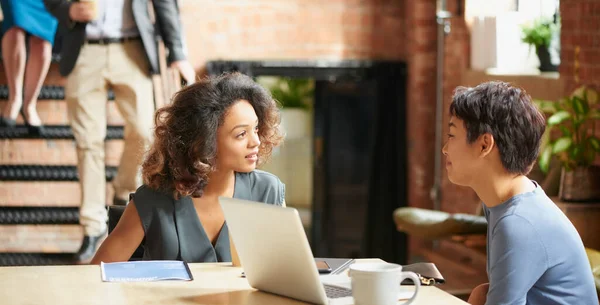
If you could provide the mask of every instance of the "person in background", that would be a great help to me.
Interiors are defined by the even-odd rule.
[[[545,193],[538,183],[526,177],[532,168],[540,150],[541,138],[545,130],[545,119],[524,89],[502,82],[487,82],[472,88],[457,87],[450,108],[450,116],[448,139],[443,149],[448,177],[452,183],[472,188],[483,202],[483,209],[488,222],[487,237],[487,268],[489,283],[478,286],[472,292],[468,302],[472,304],[575,304],[598,305],[598,299],[592,273],[581,238],[572,223]]]
[[[232,258],[228,229],[218,199],[223,196],[285,206],[285,186],[275,175],[256,169],[257,165],[268,160],[273,148],[280,144],[282,138],[278,128],[280,122],[279,109],[268,91],[253,81],[250,77],[237,73],[232,73],[205,80],[191,85],[176,93],[172,104],[158,110],[155,116],[155,140],[142,168],[144,184],[136,191],[115,228],[100,247],[91,263],[127,261],[144,239],[144,260],[182,260],[188,262],[231,262]]]
[[[37,101],[40,90],[47,74],[51,59],[51,54],[58,22],[46,9],[42,0],[0,0],[4,19],[2,23],[2,60],[9,90],[8,102],[2,110],[0,116],[0,127],[14,127],[20,112],[30,134],[40,136],[43,132],[42,122],[36,110]],[[29,56],[27,56],[26,49],[27,39],[29,43]]]
[[[186,58],[177,3],[172,0],[152,0],[156,24],[152,23],[147,0],[88,0],[84,1],[44,0],[46,7],[66,29],[62,40],[60,74],[67,77],[65,93],[69,114],[70,124],[76,141],[78,160],[78,167],[82,196],[80,212],[80,222],[85,232],[81,247],[75,255],[75,261],[86,264],[92,258],[101,239],[106,236],[107,228],[105,158],[104,143],[107,122],[106,111],[108,87],[114,91],[116,104],[125,121],[124,146],[117,174],[113,181],[115,195],[114,204],[125,204],[129,193],[134,191],[140,185],[139,170],[143,154],[151,142],[152,117],[154,112],[152,73],[159,73],[159,65],[156,36],[160,35],[168,51],[168,64],[180,72],[188,83],[194,82],[195,72]]]

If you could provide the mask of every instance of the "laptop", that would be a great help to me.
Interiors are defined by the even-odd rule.
[[[352,305],[351,290],[340,286],[325,285],[321,282],[315,261],[297,210],[289,207],[283,207],[231,198],[220,197],[219,199],[229,230],[237,251],[247,279],[252,287],[262,291],[316,304],[347,303],[348,299]]]

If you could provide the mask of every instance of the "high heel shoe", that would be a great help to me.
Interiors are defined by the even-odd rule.
[[[11,119],[0,116],[0,127],[5,127],[14,128],[16,125],[16,120]]]
[[[0,114],[0,127],[5,127],[12,128],[16,127],[16,118],[14,119],[10,118],[10,114],[9,113],[9,117],[5,117]],[[22,109],[21,107],[19,111],[21,112]],[[11,113],[12,113],[12,111],[8,112]],[[14,103],[16,103],[15,101]],[[5,110],[4,108],[3,110]],[[18,117],[18,114],[17,115]]]
[[[38,136],[43,136],[44,132],[45,132],[44,127],[43,125],[31,125],[28,121],[23,110],[23,109],[20,110],[21,114],[23,117],[24,122],[28,130],[29,135]]]

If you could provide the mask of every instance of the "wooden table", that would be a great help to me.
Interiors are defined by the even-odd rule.
[[[0,267],[0,303],[16,305],[42,304],[81,305],[95,304],[102,305],[135,304],[241,304],[264,305],[275,304],[282,305],[307,304],[301,302],[258,291],[250,287],[246,279],[241,277],[242,269],[226,264],[189,264],[194,277],[194,281],[170,281],[135,283],[110,283],[101,281],[100,267],[96,265],[74,266]],[[459,299],[435,287],[422,287],[415,304],[467,304]]]

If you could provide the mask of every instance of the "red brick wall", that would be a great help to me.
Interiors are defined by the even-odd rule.
[[[407,31],[409,45],[407,51],[407,59],[409,63],[409,102],[408,106],[409,170],[409,205],[424,208],[433,208],[433,202],[430,197],[430,191],[433,185],[434,178],[435,138],[435,111],[436,93],[435,89],[436,71],[437,29],[435,13],[436,9],[434,1],[416,1],[407,3],[407,28],[412,30]],[[464,12],[459,12],[455,1],[448,1],[448,10],[455,16],[450,19],[451,27],[450,34],[445,37],[444,60],[444,73],[443,94],[444,108],[443,123],[445,128],[448,121],[447,111],[454,88],[460,85],[464,74],[468,69],[470,48],[470,37],[464,18]],[[445,168],[442,172],[441,208],[445,211],[469,213],[474,213],[478,200],[474,192],[470,189],[453,185],[447,180]],[[411,238],[411,252],[416,254],[417,248],[427,245],[427,241]],[[461,7],[464,9],[464,0]]]
[[[435,98],[436,62],[436,8],[435,1],[406,1],[406,22],[407,26],[406,37],[409,68],[407,117],[409,171],[408,175],[409,193],[409,205],[424,208],[431,208],[432,204],[429,193],[433,180],[433,156],[435,129]]]
[[[447,126],[449,119],[448,111],[454,89],[458,86],[464,85],[462,82],[463,76],[469,67],[470,57],[470,35],[464,17],[464,11],[458,16],[451,18],[451,32],[446,38],[445,44],[444,73],[444,113],[443,117],[444,135],[443,139],[446,140]],[[455,185],[448,180],[445,166],[443,166],[442,175],[442,195],[441,210],[455,213],[475,213],[480,200],[472,189]],[[449,11],[456,13],[456,1],[449,1]],[[464,0],[462,7],[464,9]]]
[[[591,85],[600,90],[600,1],[596,0],[570,0],[560,6],[561,19],[562,23],[561,36],[561,54],[560,77],[565,81],[565,92],[570,93],[574,89],[580,85]],[[576,80],[576,60],[579,60],[579,72],[578,70],[579,84]],[[579,56],[575,55],[577,46],[579,49]]]
[[[408,70],[409,77],[408,82],[407,126],[408,138],[408,206],[424,208],[432,208],[433,204],[429,195],[430,190],[433,184],[433,167],[435,128],[435,102],[436,58],[436,7],[434,1],[410,1],[406,2],[406,19],[407,29],[406,33]],[[424,246],[427,242],[410,236],[409,245],[411,254],[416,253],[417,249]]]
[[[559,68],[561,79],[564,79],[565,92],[570,94],[574,89],[582,85],[593,86],[596,90],[600,90],[600,1],[596,0],[571,0],[566,5],[561,5],[560,9],[562,25],[561,34],[561,65]],[[595,164],[600,166],[600,156],[597,156]],[[597,131],[600,132],[600,127],[597,127]]]
[[[191,59],[196,68],[201,69],[207,60],[222,59],[402,59],[406,58],[403,35],[405,31],[404,22],[404,1],[326,0],[286,0],[282,1],[264,0],[215,1],[201,0],[180,0],[180,9],[185,30]]]

